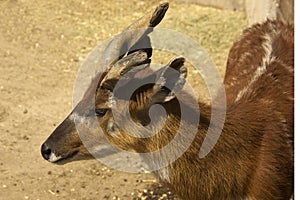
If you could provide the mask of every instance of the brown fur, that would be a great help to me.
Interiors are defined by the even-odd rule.
[[[210,153],[203,160],[197,156],[210,122],[210,107],[200,103],[202,118],[198,134],[189,149],[177,160],[169,166],[170,182],[165,183],[171,187],[184,199],[241,199],[245,198],[258,199],[289,199],[293,192],[293,126],[294,122],[293,113],[293,27],[274,21],[268,21],[263,24],[258,24],[246,30],[239,40],[234,45],[230,51],[224,83],[227,95],[227,111],[225,124],[219,141]],[[121,146],[126,141],[130,141],[132,148],[139,152],[147,152],[156,150],[168,144],[177,132],[180,116],[179,103],[175,100],[163,104],[168,113],[168,119],[163,129],[153,137],[149,139],[141,139],[137,140],[122,138],[122,142],[118,139],[111,138],[113,142]],[[270,55],[274,58],[266,64],[266,71],[259,76],[239,100],[235,101],[239,93],[250,82],[256,71],[263,63],[263,58],[266,53],[262,46],[266,39],[264,34],[268,34],[272,50]],[[133,110],[138,108],[134,100],[130,103]],[[138,119],[144,119],[140,116],[132,116]],[[151,89],[143,92],[151,94]],[[212,126],[214,130],[220,128]],[[177,144],[179,149],[181,144]],[[160,159],[169,159],[165,157]],[[187,105],[186,109],[190,109]]]
[[[205,199],[290,199],[293,193],[293,187],[294,167],[293,163],[294,133],[294,41],[293,26],[274,21],[268,21],[262,24],[258,24],[246,30],[241,37],[233,46],[229,54],[224,82],[227,96],[227,108],[224,128],[214,123],[210,127],[214,132],[221,129],[222,133],[217,143],[209,154],[205,158],[199,159],[199,151],[211,121],[210,118],[211,106],[199,102],[201,113],[198,132],[193,142],[181,157],[167,167],[169,174],[169,181],[161,180],[184,199],[194,200]],[[154,98],[153,87],[146,86],[140,89],[133,97],[130,102],[131,116],[136,122],[145,125],[149,122],[147,113],[150,107],[155,103],[161,104],[166,109],[168,116],[163,128],[154,137],[139,139],[128,135],[128,130],[132,134],[138,134],[133,127],[129,127],[125,130],[121,130],[117,138],[107,132],[108,120],[113,116],[109,110],[104,117],[100,118],[99,122],[109,140],[125,150],[133,149],[138,152],[147,152],[157,150],[168,144],[176,135],[180,122],[186,125],[185,135],[189,137],[189,121],[198,114],[191,105],[180,105],[176,98],[166,102],[151,102],[148,98]],[[61,145],[69,148],[69,152],[75,149],[84,154],[88,154],[76,137],[65,138],[57,145],[53,145],[62,137],[68,137],[68,130],[63,130],[63,123],[46,142],[62,155],[66,148],[58,147]],[[96,102],[96,108],[107,108],[107,104],[110,90],[98,86],[97,81],[92,84],[82,101],[73,112],[82,112],[84,116],[95,90],[97,89]],[[177,143],[174,151],[159,158],[147,158],[151,162],[159,162],[163,160],[168,160],[171,153],[182,150],[185,137]],[[181,120],[180,106],[189,111],[191,117],[185,121]],[[125,108],[121,105],[114,114],[121,115]],[[86,137],[94,138],[87,133]],[[72,131],[74,135],[74,125]]]

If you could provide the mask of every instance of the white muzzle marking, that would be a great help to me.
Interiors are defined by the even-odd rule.
[[[55,162],[61,159],[62,157],[61,156],[57,156],[53,153],[51,153],[49,158],[48,161],[51,162]]]

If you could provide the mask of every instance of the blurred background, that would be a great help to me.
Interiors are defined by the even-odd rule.
[[[53,0],[49,1],[41,0],[0,0],[0,146],[0,200],[27,199],[38,200],[51,199],[178,199],[169,189],[160,185],[151,174],[130,174],[110,169],[95,160],[68,163],[62,166],[50,164],[40,156],[40,146],[43,142],[71,110],[73,84],[80,66],[90,51],[102,41],[119,33],[146,12],[154,9],[161,2],[142,0],[125,1],[91,0],[87,1],[79,0]],[[170,7],[165,18],[158,27],[172,29],[191,37],[207,50],[218,67],[222,75],[224,75],[227,55],[232,44],[249,24],[261,21],[267,16],[271,18],[279,18],[288,22],[293,22],[293,1],[214,0],[210,1],[200,0],[170,1]],[[190,82],[201,87],[203,83],[190,72],[189,77]],[[164,63],[166,58],[162,54],[156,53],[154,57],[157,63]]]

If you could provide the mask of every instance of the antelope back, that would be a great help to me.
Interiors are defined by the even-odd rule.
[[[224,83],[226,89],[227,99],[227,104],[231,104],[238,101],[243,98],[259,98],[254,95],[250,97],[253,93],[257,93],[259,90],[265,98],[274,99],[278,93],[278,89],[283,91],[288,99],[293,99],[293,83],[294,61],[294,29],[293,25],[286,25],[281,22],[268,20],[268,21],[262,24],[257,24],[244,31],[240,39],[236,42],[234,44],[230,51],[228,58]],[[260,80],[266,80],[273,81],[270,83],[263,83],[263,85],[270,84],[270,86],[277,85],[276,90],[270,91],[270,87],[262,87]]]

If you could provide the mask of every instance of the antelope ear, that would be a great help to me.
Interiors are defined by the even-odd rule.
[[[170,62],[163,70],[158,73],[157,81],[153,88],[153,92],[152,101],[154,103],[164,103],[169,101],[175,98],[175,93],[183,88],[187,74],[187,69],[184,65],[185,60],[183,57],[179,57]]]

